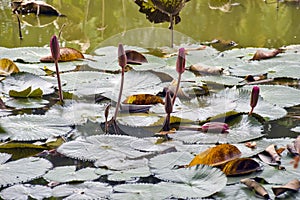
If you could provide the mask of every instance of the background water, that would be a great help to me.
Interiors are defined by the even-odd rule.
[[[149,22],[144,14],[139,12],[139,7],[134,2],[134,0],[46,0],[47,3],[53,6],[68,17],[50,17],[30,15],[22,16],[22,31],[24,39],[20,41],[18,34],[17,18],[12,13],[9,0],[0,1],[0,46],[7,47],[32,46],[43,46],[48,45],[50,36],[58,33],[64,23],[66,25],[63,30],[61,40],[63,46],[74,47],[84,52],[89,53],[98,46],[105,45],[115,45],[120,41],[146,47],[150,45],[152,46],[165,46],[169,45],[169,38],[168,23],[154,24]],[[175,30],[181,34],[185,35],[185,37],[175,37],[175,44],[179,44],[182,42],[203,42],[218,39],[228,41],[235,41],[241,47],[246,47],[250,46],[259,47],[280,47],[286,45],[300,43],[300,2],[282,2],[277,4],[275,0],[266,2],[262,0],[223,0],[234,4],[226,7],[226,12],[218,9],[210,9],[208,4],[213,5],[213,0],[190,0],[183,9],[180,15],[182,19],[180,23],[175,26]]]

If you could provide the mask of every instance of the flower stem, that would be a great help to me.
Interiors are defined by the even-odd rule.
[[[58,66],[58,62],[59,61],[55,60],[56,73],[57,77],[58,85],[59,99],[61,104],[63,104],[63,96],[61,84],[60,75]]]
[[[122,94],[124,82],[124,77],[125,67],[123,67],[122,70],[121,77],[121,81],[119,93],[117,104],[115,109],[114,120],[116,120],[117,116],[121,101]]]
[[[178,79],[176,89],[173,96],[172,103],[172,107],[174,105],[176,98],[179,88],[181,80],[181,73],[178,74]]]

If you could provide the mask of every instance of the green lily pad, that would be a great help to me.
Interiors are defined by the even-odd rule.
[[[54,91],[53,84],[50,83],[38,76],[33,74],[23,72],[20,73],[13,74],[10,76],[6,77],[6,79],[1,82],[1,91],[7,94],[12,94],[13,96],[20,97],[36,97],[38,96],[52,94]]]
[[[0,197],[4,199],[28,199],[30,198],[40,200],[48,198],[52,196],[52,189],[46,186],[39,185],[23,184],[17,184],[10,187],[3,189],[0,193]]]
[[[124,159],[128,158],[130,159],[139,158],[148,154],[149,153],[145,153],[135,150],[130,147],[130,143],[137,139],[133,137],[128,136],[114,135],[98,135],[96,136],[91,136],[87,137],[83,140],[76,140],[64,143],[57,150],[58,152],[67,156],[73,158],[84,160],[97,161],[95,160],[106,161],[112,159]]]
[[[6,132],[6,133],[0,135],[0,140],[5,140],[9,138],[12,140],[21,141],[29,141],[34,140],[47,139],[51,137],[55,137],[65,135],[69,133],[72,129],[68,126],[70,125],[67,121],[62,118],[55,116],[50,117],[43,115],[28,115],[24,114],[26,115],[22,115],[10,116],[1,118],[1,125]]]
[[[49,48],[41,47],[29,47],[11,48],[5,48],[1,47],[0,49],[0,53],[2,57],[6,57],[9,58],[14,61],[17,61],[25,63],[38,63],[40,62],[40,58],[44,56],[48,56],[51,53]]]
[[[112,187],[107,184],[99,182],[95,182],[87,181],[86,182],[78,184],[65,184],[54,187],[52,191],[52,195],[55,197],[66,197],[63,199],[67,200],[80,199],[97,199],[102,198],[104,199],[108,197],[112,192]]]
[[[51,168],[52,168],[52,163],[45,159],[32,157],[19,159],[19,160],[7,162],[7,160],[11,157],[6,154],[0,153],[1,164],[0,167],[0,176],[2,177],[0,181],[0,187],[4,187],[5,186],[23,182],[26,182],[42,176]]]
[[[60,166],[62,167],[57,167],[47,172],[48,173],[44,175],[43,178],[49,181],[53,181],[63,183],[75,181],[89,181],[99,178],[99,174],[98,176],[95,172],[95,168],[91,168],[89,167],[78,170],[76,170],[76,166]]]
[[[18,98],[16,99],[11,99],[5,102],[5,104],[6,106],[18,109],[27,109],[42,108],[48,105],[50,101],[39,98]]]
[[[125,160],[115,158],[117,159],[105,160],[98,160],[93,164],[97,167],[103,167],[107,168],[111,170],[126,170],[138,168],[145,166],[147,166],[148,162],[148,161],[146,158],[142,159],[131,160],[127,159]]]

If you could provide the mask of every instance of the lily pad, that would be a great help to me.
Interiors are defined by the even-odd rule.
[[[89,167],[78,170],[76,170],[76,166],[60,166],[62,167],[57,167],[49,171],[47,171],[49,172],[42,177],[46,179],[46,180],[58,182],[63,183],[75,181],[83,181],[94,180],[100,177],[95,172],[95,168],[91,168]]]
[[[0,193],[0,197],[4,199],[28,199],[30,198],[40,200],[48,198],[52,196],[52,189],[46,186],[39,185],[23,184],[16,184],[16,185],[3,189]]]
[[[80,199],[92,199],[107,198],[112,192],[112,187],[107,184],[99,182],[92,182],[88,181],[83,183],[77,184],[66,184],[57,186],[53,188],[53,193],[51,194],[55,197],[66,197],[63,199],[67,200]]]
[[[72,130],[69,123],[64,119],[57,116],[55,117],[48,117],[44,115],[28,115],[24,114],[26,115],[22,115],[10,116],[1,118],[1,125],[6,132],[6,133],[0,135],[0,140],[5,140],[9,138],[12,140],[21,141],[29,141],[34,140],[47,139],[51,137],[54,137],[68,134]]]
[[[19,159],[19,160],[8,162],[6,161],[10,158],[9,154],[4,154],[0,153],[1,162],[0,169],[0,176],[2,177],[0,181],[0,186],[3,187],[5,186],[23,182],[26,182],[42,176],[51,168],[52,168],[52,163],[45,159],[32,157]]]
[[[110,181],[132,181],[137,180],[142,177],[147,177],[151,175],[150,171],[148,166],[143,166],[145,167],[142,167],[131,169],[119,171],[115,171],[108,175],[107,179]]]
[[[39,98],[18,98],[16,99],[11,99],[6,101],[5,104],[6,106],[18,109],[27,109],[42,108],[48,105],[50,101]]]

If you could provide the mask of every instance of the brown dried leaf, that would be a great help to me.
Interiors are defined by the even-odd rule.
[[[284,185],[278,186],[274,186],[273,185],[272,190],[276,197],[287,191],[298,192],[298,191],[300,188],[300,181],[297,179],[295,179],[291,181]]]
[[[139,94],[135,95],[132,95],[126,98],[123,102],[124,104],[128,104],[145,105],[155,104],[159,103],[164,104],[163,100],[159,97],[155,95],[149,94]]]
[[[58,61],[60,62],[64,62],[77,60],[84,59],[84,57],[82,53],[75,49],[67,47],[62,47],[64,48],[60,48],[60,57]],[[42,62],[55,62],[50,54],[49,56],[43,57],[39,60]]]
[[[274,49],[276,50],[265,52],[267,51],[257,50],[256,52],[252,58],[252,59],[249,60],[259,60],[272,58],[279,54],[279,53],[283,53],[284,51],[284,49]]]
[[[254,149],[256,148],[257,144],[254,140],[253,142],[247,142],[246,141],[245,146],[249,148]]]
[[[0,60],[0,75],[5,76],[7,76],[13,73],[15,73],[19,72],[19,70],[15,63],[9,59],[5,58],[1,59]]]
[[[138,52],[133,50],[127,50],[125,51],[127,59],[127,64],[139,64],[146,63],[148,62],[145,56]]]
[[[270,199],[269,195],[265,188],[260,184],[254,180],[249,178],[246,178],[241,180],[241,183],[245,184],[245,185],[255,191],[256,194],[261,196],[265,198],[266,199]]]
[[[197,75],[221,75],[223,73],[224,69],[220,67],[211,66],[207,66],[203,64],[199,63],[196,64],[192,65],[191,65],[189,69],[191,71]]]
[[[254,160],[250,158],[239,158],[232,160],[225,164],[225,165],[222,169],[223,172],[228,176],[234,176],[248,174],[259,170],[260,169],[260,165]]]
[[[273,144],[271,145],[269,145],[263,152],[258,154],[258,157],[264,162],[270,165],[280,165],[281,163],[281,156],[277,153],[276,148],[277,147]]]
[[[230,144],[221,144],[214,147],[212,147],[202,152],[195,156],[193,160],[189,163],[188,167],[201,164],[213,166],[218,166],[235,159],[240,157],[241,153],[239,149],[235,146]]]

